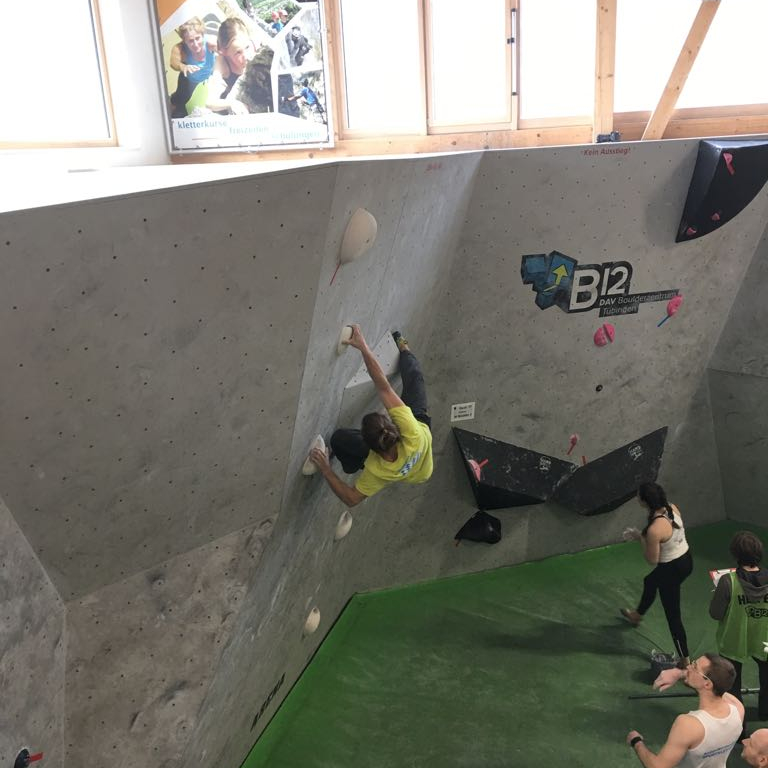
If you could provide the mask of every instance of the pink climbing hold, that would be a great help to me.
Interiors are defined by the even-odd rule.
[[[683,298],[682,295],[677,295],[670,300],[667,305],[667,315],[670,316],[674,315],[679,309],[683,302]]]
[[[711,220],[715,222],[719,222],[721,218],[720,212],[718,211],[714,213],[713,213],[711,217]]]
[[[722,155],[728,171],[732,177],[736,172],[733,166],[733,155],[728,152],[724,152]]]
[[[575,433],[570,435],[569,442],[569,447],[565,455],[570,455],[573,449],[577,443],[579,439],[579,435]]]
[[[677,295],[670,300],[667,305],[667,314],[657,325],[658,328],[665,323],[669,318],[676,314],[683,302],[683,298],[682,295]]]
[[[688,227],[686,230],[685,234],[688,236],[692,236],[696,234],[697,232],[697,228],[695,227]]]
[[[613,342],[615,337],[615,329],[613,325],[609,323],[606,323],[596,331],[593,338],[595,345],[601,347]]]
[[[482,468],[490,461],[486,458],[479,463],[473,459],[467,460],[472,470],[476,480],[479,482],[482,480]]]

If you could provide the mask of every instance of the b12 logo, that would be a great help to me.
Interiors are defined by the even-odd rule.
[[[621,261],[581,265],[574,259],[557,251],[553,251],[548,254],[537,254],[522,256],[521,275],[524,284],[531,284],[536,294],[536,305],[543,310],[555,305],[567,313],[585,312],[598,308],[600,316],[637,313],[640,304],[652,301],[667,301],[679,293],[676,289],[637,294],[630,294],[630,290],[633,271],[630,262]]]

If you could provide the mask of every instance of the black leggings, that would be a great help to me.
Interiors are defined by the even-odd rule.
[[[758,711],[758,719],[763,720],[768,719],[768,661],[758,659],[753,657],[758,666],[759,682]],[[729,658],[734,666],[736,673],[736,677],[730,692],[733,695],[741,701],[743,700],[741,692],[742,684],[742,663]]]
[[[690,550],[673,561],[658,564],[644,579],[644,588],[637,610],[639,614],[644,615],[652,604],[658,591],[676,651],[681,658],[689,657],[689,653],[686,633],[682,622],[680,606],[680,597],[681,585],[691,573],[694,567]]]
[[[403,385],[401,400],[405,405],[409,406],[417,420],[431,427],[431,419],[428,413],[426,386],[419,361],[409,349],[400,351],[399,368]],[[338,429],[333,434],[330,442],[333,453],[339,460],[345,473],[352,474],[362,469],[369,452],[359,429]]]

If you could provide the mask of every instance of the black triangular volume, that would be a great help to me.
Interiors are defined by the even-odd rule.
[[[663,427],[645,436],[580,467],[558,488],[553,498],[564,507],[581,515],[595,515],[612,511],[635,496],[639,485],[645,481],[655,481],[659,471],[668,427]]]
[[[736,141],[702,140],[699,145],[697,158],[676,240],[680,242],[696,239],[717,229],[740,213],[757,195],[768,179],[768,141]]]
[[[454,538],[458,541],[463,539],[476,542],[493,544],[498,542],[501,538],[501,523],[499,519],[481,510],[479,510],[467,521],[457,533]]]
[[[453,430],[478,507],[482,510],[497,509],[542,503],[552,496],[557,488],[576,468],[574,464],[518,446],[454,427]]]

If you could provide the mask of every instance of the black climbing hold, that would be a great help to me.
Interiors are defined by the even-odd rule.
[[[542,503],[550,497],[559,483],[577,468],[575,464],[524,448],[453,427],[453,432],[459,447],[478,507],[482,510],[497,509]]]
[[[634,497],[641,482],[655,480],[658,474],[665,443],[667,428],[663,427],[578,468],[555,492],[553,500],[572,511],[582,515],[595,515],[611,511]]]
[[[534,451],[460,429],[453,430],[479,510],[497,509],[536,504],[551,500],[581,515],[595,515],[611,511],[634,497],[641,482],[656,480],[660,466],[668,428],[663,427],[582,466]]]
[[[462,527],[456,534],[454,538],[458,541],[463,539],[476,542],[493,544],[498,542],[501,538],[501,523],[499,519],[482,510],[478,510]]]
[[[677,233],[676,242],[688,241],[707,234],[731,220],[753,200],[768,179],[768,141],[737,141],[703,140],[699,142],[698,154],[681,221]]]

